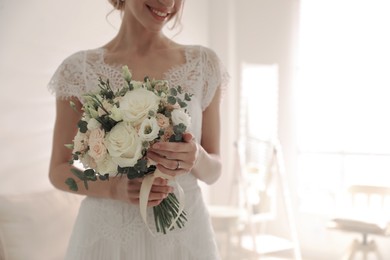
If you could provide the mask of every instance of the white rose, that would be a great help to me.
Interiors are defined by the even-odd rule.
[[[191,118],[190,117],[184,110],[180,109],[176,109],[172,111],[171,114],[172,121],[174,125],[178,125],[181,123],[182,123],[186,126],[189,127],[191,122]]]
[[[112,156],[112,160],[116,163],[121,167],[130,167],[135,165],[138,159],[142,158],[142,143],[136,131],[129,122],[120,122],[112,128],[110,132],[107,134],[104,142],[108,150],[110,155]]]
[[[105,156],[105,158],[97,163],[96,171],[100,173],[103,174],[109,173],[111,175],[115,175],[117,172],[117,166],[118,166],[112,159],[109,155],[107,156]]]
[[[122,112],[123,118],[124,120],[132,123],[135,125],[139,125],[148,115],[150,111],[156,112],[158,108],[159,102],[159,98],[152,92],[142,88],[138,89],[131,91],[127,92],[121,101],[119,107]]]
[[[143,141],[152,141],[158,137],[159,132],[160,128],[156,119],[154,118],[146,118],[141,124],[140,128],[138,132],[138,133],[140,137]]]
[[[88,122],[87,126],[88,130],[93,130],[101,127],[101,125],[95,118],[91,118]]]

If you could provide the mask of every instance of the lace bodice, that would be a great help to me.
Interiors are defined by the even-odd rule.
[[[49,88],[51,92],[55,93],[58,98],[65,98],[73,96],[80,98],[84,93],[98,90],[97,84],[99,76],[103,78],[108,78],[114,87],[120,87],[123,83],[120,65],[113,65],[105,63],[105,54],[106,50],[103,48],[88,50],[77,52],[65,59],[56,71],[49,83]],[[174,66],[164,73],[164,79],[168,80],[171,85],[180,85],[187,91],[193,93],[197,98],[201,105],[202,111],[208,106],[212,99],[217,88],[226,86],[228,79],[228,74],[214,51],[201,46],[184,46],[185,63]]]

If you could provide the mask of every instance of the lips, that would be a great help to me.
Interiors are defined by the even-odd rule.
[[[164,11],[156,9],[150,6],[147,6],[148,8],[151,12],[153,16],[159,20],[164,20],[168,18],[170,14],[169,12]]]

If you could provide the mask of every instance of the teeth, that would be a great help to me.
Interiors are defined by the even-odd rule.
[[[161,17],[165,17],[169,14],[167,13],[161,12],[157,10],[153,9],[152,8],[152,12]]]

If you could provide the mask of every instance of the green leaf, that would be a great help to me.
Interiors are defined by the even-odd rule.
[[[74,144],[64,144],[65,147],[69,149],[73,149],[74,148]]]
[[[70,171],[77,177],[81,180],[84,180],[85,179],[84,172],[76,168],[71,168]]]
[[[92,169],[88,169],[84,171],[85,181],[95,181],[97,180],[97,176],[96,172]]]
[[[77,192],[78,191],[78,187],[76,181],[72,178],[68,178],[65,182],[68,186],[70,190]]]
[[[88,180],[85,179],[84,182],[85,189],[88,190],[89,188],[88,184]]]
[[[77,125],[81,133],[86,133],[88,129],[87,126],[88,123],[85,121],[81,120],[77,123],[79,124]]]
[[[107,173],[108,174],[100,175],[99,173],[99,179],[102,181],[109,180],[109,174]]]
[[[187,93],[185,93],[185,95],[184,99],[187,101],[191,101],[191,96],[193,96]]]
[[[187,127],[182,123],[179,124],[174,126],[173,129],[174,133],[177,134],[182,134],[186,131]]]
[[[139,171],[138,171],[133,167],[129,167],[128,172],[127,170],[127,175],[128,179],[133,179],[137,178],[142,177],[142,176]]]
[[[177,96],[178,92],[175,88],[171,88],[170,91],[170,95],[175,96]]]
[[[169,104],[173,105],[176,104],[177,101],[175,97],[173,96],[168,96],[167,100]]]
[[[70,107],[76,112],[78,112],[75,104],[73,101],[70,101]]]

